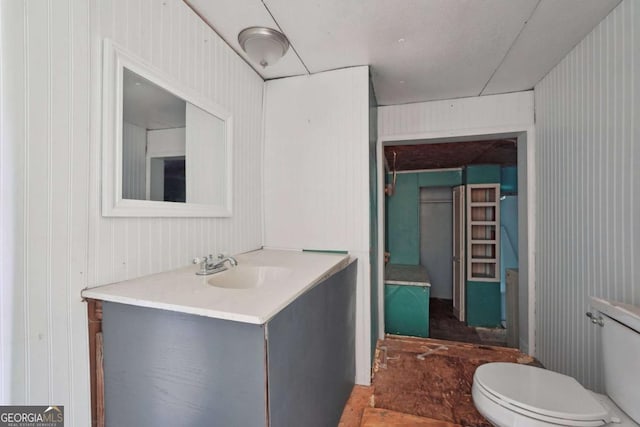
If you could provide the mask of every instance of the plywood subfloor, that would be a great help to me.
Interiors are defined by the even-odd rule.
[[[479,366],[485,363],[497,361],[532,364],[538,364],[534,359],[514,349],[487,346],[432,339],[422,339],[402,337],[388,337],[378,343],[373,379],[375,407],[467,426],[491,426],[476,410],[471,397],[471,387],[475,370]]]
[[[341,417],[338,427],[359,427],[364,413],[365,409],[373,406],[373,386],[367,386],[355,385]]]
[[[443,421],[435,420],[401,413],[384,409],[372,408],[365,408],[363,413],[362,420],[360,427],[405,427],[409,426],[414,427],[461,427],[461,426]]]
[[[500,328],[479,328],[467,326],[465,322],[461,322],[453,315],[453,301],[444,299],[431,298],[429,308],[430,338],[495,346],[501,346],[506,347],[507,343],[506,338],[506,329]]]
[[[340,421],[338,427],[382,427],[386,426],[393,427],[405,426],[426,427],[460,427],[459,425],[437,420],[405,414],[385,409],[374,408],[374,390],[373,386],[364,386],[356,385],[353,389],[352,393],[343,413]]]
[[[388,336],[385,340],[380,340],[377,346],[372,387],[355,386],[343,413],[339,427],[425,426],[439,427],[466,426],[491,426],[476,410],[471,395],[472,378],[476,368],[484,363],[500,361],[539,365],[534,359],[514,349],[431,339]]]

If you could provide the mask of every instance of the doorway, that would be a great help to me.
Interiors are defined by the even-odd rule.
[[[469,307],[465,307],[466,297],[459,295],[468,288],[475,292],[470,301],[476,301],[477,296],[486,297],[473,290],[476,285],[467,279],[467,284],[457,288],[453,283],[465,283],[461,280],[464,253],[465,241],[459,229],[454,232],[453,200],[460,198],[464,190],[449,184],[443,187],[419,188],[419,220],[420,224],[419,245],[420,252],[419,263],[427,268],[431,282],[431,302],[435,301],[434,312],[446,310],[451,319],[464,321]],[[447,170],[478,164],[492,164],[503,167],[507,164],[491,161],[491,151],[498,152],[498,156],[504,155],[505,144],[511,144],[511,163],[507,166],[515,166],[517,158],[526,157],[526,131],[515,134],[492,135],[463,138],[459,141],[454,138],[404,140],[400,141],[381,141],[380,154],[387,150],[394,150],[396,159],[401,159],[417,146],[441,146],[441,150],[426,154],[429,150],[420,150],[423,154],[408,160],[418,174],[432,171],[427,167],[421,166],[420,158],[429,157]],[[529,293],[525,280],[524,298],[516,299],[515,305],[523,312],[519,317],[526,320],[518,328],[528,331],[530,310],[526,297]],[[498,291],[497,295],[498,313],[496,326],[504,325],[507,310],[503,307],[507,301],[503,292]],[[525,333],[522,340],[516,342],[516,346],[527,352],[529,335]],[[526,210],[520,215],[516,209],[515,231],[519,229],[517,216],[522,216],[524,229],[528,229]],[[465,158],[472,158],[472,162],[461,164],[448,164],[443,161]],[[511,236],[511,259],[517,253],[518,239]],[[498,343],[501,338],[491,334],[488,338],[492,344]],[[509,200],[510,207],[521,205],[517,197]],[[407,170],[395,171],[390,168],[384,172],[411,173]],[[385,226],[386,240],[394,240]],[[520,181],[515,185],[526,188],[526,182]],[[431,320],[431,328],[437,330],[437,323]],[[496,233],[503,233],[502,226],[498,225]],[[491,297],[491,304],[495,304],[495,292]],[[503,258],[502,254],[495,254],[494,257]],[[521,264],[528,266],[528,258]],[[443,152],[449,153],[445,156],[438,156]],[[504,276],[504,270],[497,275]],[[389,258],[393,259],[393,249]],[[500,289],[499,279],[496,287]],[[477,289],[484,288],[481,283]],[[476,143],[471,148],[469,143]],[[460,151],[464,156],[457,156]],[[515,268],[520,264],[517,260]],[[391,249],[385,244],[385,249]]]
[[[421,187],[420,192],[419,218],[420,228],[420,265],[424,266],[428,272],[431,280],[430,297],[449,300],[453,299],[453,271],[450,265],[453,250],[452,197],[451,187]]]

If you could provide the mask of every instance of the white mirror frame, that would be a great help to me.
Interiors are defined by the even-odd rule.
[[[229,217],[232,213],[232,135],[233,123],[231,114],[223,108],[177,82],[158,69],[118,46],[111,40],[105,38],[103,46],[103,68],[102,155],[102,215],[110,217]],[[226,171],[226,191],[224,204],[218,205],[126,199],[122,198],[123,148],[123,68],[126,68],[161,87],[178,97],[221,119],[225,123]]]

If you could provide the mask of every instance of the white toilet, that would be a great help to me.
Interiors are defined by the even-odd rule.
[[[571,377],[536,367],[511,363],[489,363],[478,367],[473,378],[472,394],[474,403],[479,412],[495,426],[504,427],[577,426],[594,426],[611,425],[620,427],[639,426],[640,418],[640,308],[592,297],[591,306],[598,311],[592,316],[592,321],[602,327],[602,349],[606,396],[589,391]]]

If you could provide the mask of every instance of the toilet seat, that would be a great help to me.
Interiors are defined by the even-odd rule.
[[[494,425],[501,426],[512,426],[517,425],[521,427],[559,426],[584,427],[595,427],[602,426],[606,424],[604,420],[575,420],[553,417],[530,411],[507,402],[503,401],[478,385],[474,383],[472,390],[473,400],[476,407],[483,416],[491,421]]]
[[[499,362],[486,364],[479,367],[474,374],[473,390],[475,394],[480,394],[494,404],[528,418],[558,425],[575,426],[593,426],[604,425],[611,422],[611,413],[591,393],[583,387],[573,378],[551,371],[526,365]]]

